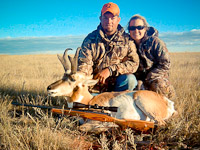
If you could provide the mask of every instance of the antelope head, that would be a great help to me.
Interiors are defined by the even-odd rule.
[[[62,96],[71,97],[75,88],[80,84],[84,82],[85,80],[90,79],[93,77],[91,76],[86,76],[84,73],[80,72],[77,71],[78,59],[79,52],[81,48],[77,48],[76,53],[74,57],[68,56],[67,51],[72,49],[67,48],[69,49],[66,49],[63,55],[64,56],[57,55],[65,71],[64,75],[63,75],[62,79],[59,80],[53,83],[47,87],[47,89],[48,95],[53,97],[58,96]]]

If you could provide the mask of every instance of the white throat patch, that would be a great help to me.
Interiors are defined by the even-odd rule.
[[[78,102],[81,103],[82,100],[84,96],[80,95],[79,98],[74,102]]]
[[[83,98],[83,96],[81,94],[78,99],[75,101],[74,102],[79,102],[80,104]],[[73,108],[73,102],[68,102],[66,103],[68,103],[68,107],[71,108]]]

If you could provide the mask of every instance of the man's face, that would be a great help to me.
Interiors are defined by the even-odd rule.
[[[114,16],[112,13],[108,12],[107,12],[102,16],[100,18],[101,24],[104,30],[107,35],[112,35],[116,32],[118,25],[120,21],[120,18],[118,16]]]

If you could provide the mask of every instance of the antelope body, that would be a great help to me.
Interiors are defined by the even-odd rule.
[[[92,76],[88,76],[81,72],[77,70],[77,61],[80,48],[78,48],[74,57],[74,58],[67,55],[67,48],[62,58],[59,54],[58,57],[62,64],[65,70],[65,73],[62,79],[48,86],[47,90],[50,96],[66,96],[67,101],[69,106],[74,102],[78,102],[89,105],[88,104],[92,105],[97,104],[103,106],[118,107],[118,112],[111,112],[112,116],[121,119],[129,119],[149,121],[157,122],[159,124],[165,124],[165,120],[171,117],[176,112],[174,108],[174,102],[165,97],[158,94],[152,91],[143,90],[135,91],[112,92],[108,92],[102,93],[96,96],[89,94],[88,87],[96,84],[99,80],[92,80]]]

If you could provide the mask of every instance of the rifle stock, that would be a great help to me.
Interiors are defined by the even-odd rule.
[[[154,123],[152,122],[144,121],[140,120],[124,119],[119,119],[109,116],[105,114],[101,114],[92,112],[86,112],[73,110],[55,109],[54,108],[50,110],[54,113],[56,113],[61,114],[74,116],[78,116],[89,119],[94,120],[105,122],[113,122],[120,126],[123,129],[129,127],[136,130],[143,131],[145,132],[146,131],[150,129],[154,128]]]

